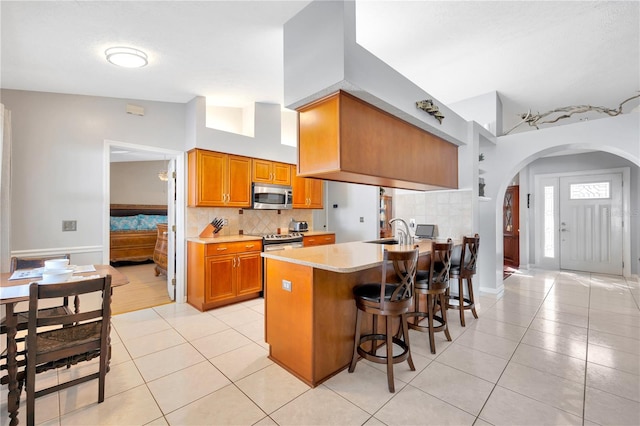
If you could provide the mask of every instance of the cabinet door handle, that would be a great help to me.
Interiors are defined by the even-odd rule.
[[[218,251],[222,251],[227,250],[227,247],[220,247],[215,249]]]
[[[254,245],[252,244],[250,245],[245,245],[245,248],[249,249],[254,247]]]
[[[236,264],[236,260],[235,256],[232,260],[232,267],[235,268]]]

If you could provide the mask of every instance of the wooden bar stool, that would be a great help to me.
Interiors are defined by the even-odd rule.
[[[464,311],[470,309],[474,317],[478,318],[475,307],[472,278],[476,271],[477,257],[479,246],[479,234],[472,237],[464,237],[460,259],[453,260],[450,272],[450,279],[458,279],[458,295],[449,295],[448,300],[448,307],[454,309],[458,309],[460,313],[460,321],[462,326],[465,326]],[[465,280],[467,285],[467,298],[464,297],[464,284]]]
[[[430,267],[429,271],[418,271],[414,288],[414,310],[406,314],[407,317],[414,317],[413,321],[408,322],[409,328],[422,332],[428,333],[431,353],[436,354],[434,334],[443,330],[448,341],[452,341],[448,328],[446,313],[447,300],[446,296],[449,286],[449,278],[453,245],[452,239],[448,239],[446,243],[432,242]],[[425,295],[426,300],[424,310],[420,310],[420,295]],[[424,324],[423,320],[427,320],[427,324]],[[438,310],[441,315],[436,315]]]
[[[419,251],[416,249],[401,251],[392,251],[384,250],[384,257],[381,283],[372,283],[357,285],[353,290],[357,308],[353,356],[348,370],[351,374],[355,369],[359,355],[370,361],[387,365],[388,388],[390,392],[395,392],[393,369],[393,365],[407,360],[411,370],[415,370],[410,351],[408,327],[407,320],[404,314],[408,312],[413,303],[413,289]],[[373,325],[371,333],[362,335],[361,329],[363,313],[373,314]],[[393,266],[397,282],[387,282],[387,271],[390,261]],[[377,327],[378,316],[386,317],[386,325],[384,334],[378,332]],[[392,320],[399,317],[401,323],[400,330],[394,336]],[[381,356],[376,354],[378,347],[386,343],[386,356]],[[401,353],[393,356],[393,344],[403,349]],[[370,341],[370,349],[366,350],[362,345]],[[383,342],[378,346],[377,341]]]

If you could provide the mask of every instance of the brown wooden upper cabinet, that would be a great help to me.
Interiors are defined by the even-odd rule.
[[[323,209],[323,180],[319,179],[315,179],[305,178],[297,176],[296,165],[291,166],[293,201],[293,208],[319,209]]]
[[[258,183],[263,183],[283,185],[291,186],[291,165],[289,164],[259,159],[252,159],[252,181]]]
[[[205,207],[251,207],[251,158],[198,149],[188,151],[188,206]]]
[[[339,91],[297,109],[299,114],[298,169],[300,176],[313,177],[321,179],[417,190],[458,189],[458,146],[411,124],[343,91]]]

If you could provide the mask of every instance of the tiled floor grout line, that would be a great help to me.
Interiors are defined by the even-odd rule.
[[[486,422],[490,422],[480,417],[487,403],[491,397],[504,373],[509,366],[512,361],[513,356],[522,343],[522,341],[529,330],[531,324],[537,315],[544,303],[555,283],[559,274],[558,272],[554,279],[554,284],[546,292],[544,297],[542,301],[536,310],[531,320],[527,326],[525,331],[519,341],[516,347],[509,358],[504,368],[497,379],[482,406],[476,419],[476,421],[479,419]],[[531,399],[535,399],[530,397],[526,395],[522,395]],[[515,392],[521,395],[519,392]],[[504,298],[504,293],[502,299]]]
[[[526,326],[519,326],[525,329],[524,332],[517,342],[517,344],[511,354],[500,374],[492,386],[491,390],[486,397],[481,407],[476,415],[449,402],[412,385],[413,380],[434,362],[438,362],[439,358],[454,344],[456,344],[467,347],[479,352],[488,353],[470,346],[466,346],[459,342],[459,339],[463,337],[468,332],[479,331],[474,329],[477,325],[476,320],[472,323],[468,323],[467,327],[458,329],[459,335],[454,338],[451,343],[442,350],[433,358],[425,357],[429,360],[426,366],[408,381],[400,392],[408,386],[410,386],[424,393],[464,412],[469,414],[474,417],[473,424],[478,423],[478,420],[483,421],[488,421],[481,418],[481,414],[486,407],[489,401],[494,394],[500,380],[511,363],[523,365],[512,360],[517,350],[523,346],[531,346],[551,352],[570,357],[575,358],[577,357],[565,354],[562,352],[557,352],[554,350],[536,346],[529,343],[524,343],[523,341],[529,330],[534,330],[542,333],[546,332],[531,328],[533,323],[538,317],[540,313],[548,308],[553,309],[553,305],[545,306],[545,302],[554,294],[563,290],[563,286],[558,286],[562,279],[561,280],[562,271],[556,271],[556,273],[552,284],[546,292],[531,317]],[[593,297],[595,288],[594,287],[594,274],[588,274],[588,277],[583,277],[579,276],[577,280],[588,280],[587,307],[586,314],[587,320],[586,325],[587,333],[584,363],[585,368],[583,381],[582,404],[582,424],[584,425],[586,421],[585,416],[587,409],[587,403],[586,399],[587,393],[587,379],[589,360],[588,362],[589,347],[589,343],[591,336],[591,326],[592,320],[595,321],[596,317],[592,318],[593,311],[601,311],[605,314],[609,312],[615,312],[612,307],[607,306],[602,309],[592,309],[591,306],[594,301]],[[265,415],[261,421],[268,419],[277,424],[277,423],[270,415],[274,413],[286,406],[292,403],[313,389],[313,388],[307,389],[292,399],[277,408],[271,410],[271,413],[267,413],[263,408],[238,386],[237,382],[243,379],[259,372],[271,366],[272,365],[266,366],[257,371],[255,371],[248,375],[235,381],[228,377],[220,370],[201,352],[193,345],[192,340],[187,338],[180,333],[168,319],[169,319],[153,308],[151,308],[155,314],[168,324],[168,325],[173,331],[179,335],[196,351],[204,357],[204,360],[213,365],[224,377],[228,379],[230,383],[222,387],[228,387],[229,384],[233,384],[236,390],[237,390],[256,405],[260,411]],[[350,404],[369,414],[368,419],[362,424],[364,424],[370,421],[385,407],[395,398],[397,394],[392,397],[387,401],[372,414],[354,402],[341,395],[338,391],[326,386],[325,388]],[[177,410],[184,408],[184,406],[172,409],[172,411],[165,414],[162,410],[155,395],[151,391],[148,381],[143,379],[143,381],[147,391],[150,393],[161,414],[156,420],[164,419],[168,424],[167,416]],[[530,396],[515,391],[511,391],[537,402],[572,415],[577,417],[578,415],[565,409],[556,407],[550,403],[544,402]],[[122,344],[123,348],[129,356],[139,374],[143,376],[130,352],[121,335],[116,331],[119,339],[118,343]],[[220,319],[214,315],[211,315],[225,324],[228,328],[228,330],[232,330],[247,338],[250,342],[258,344],[256,340],[238,330],[236,327],[231,325]],[[633,295],[628,281],[625,277],[625,294],[632,293],[631,295],[637,307],[638,302]],[[571,325],[575,327],[584,327],[574,325],[570,322],[558,321],[554,319],[549,319],[546,321],[562,324]],[[211,395],[211,394],[220,390],[219,388],[217,390],[206,395],[204,395],[184,405],[185,406]],[[486,309],[497,308],[496,303],[500,300],[504,300],[504,296],[496,300]],[[629,399],[607,391],[594,388],[601,392],[622,398]],[[256,310],[249,306],[244,306],[244,308],[251,310],[263,316],[264,318],[264,313]],[[59,413],[63,412],[61,406],[63,403],[61,397],[58,399]],[[510,325],[517,325],[503,321],[494,318],[490,318],[492,321],[504,323]],[[475,374],[468,373],[455,367],[450,367],[475,377]],[[607,331],[601,331],[601,333],[613,334],[615,336],[624,337],[626,336],[610,333]],[[546,372],[548,374],[569,380],[562,376],[557,376],[557,374]],[[528,288],[524,280],[521,284],[523,285],[523,289]],[[617,370],[620,369],[616,367],[611,367],[603,364],[603,366]],[[519,304],[516,300],[507,303]],[[620,315],[631,316],[635,315],[621,313]],[[64,414],[68,415],[73,412],[77,411],[77,409]],[[505,339],[503,335],[498,336],[496,332],[495,336]],[[574,398],[574,400],[579,400],[579,393],[577,393],[578,398]],[[63,415],[58,415],[59,420]],[[514,286],[518,286],[518,283],[514,283]],[[623,289],[620,285],[617,289]],[[524,293],[522,297],[527,297]],[[562,313],[567,311],[557,311]],[[638,402],[631,399],[629,401]],[[248,329],[246,332],[251,333]],[[599,285],[596,282],[596,287]],[[624,372],[626,370],[619,370]],[[122,391],[117,392],[121,393]]]
[[[587,338],[585,352],[585,357],[584,366],[585,364],[584,378],[583,397],[582,422],[583,426],[585,425],[586,405],[587,383],[588,370],[589,340],[590,321],[591,305],[592,279],[592,273],[589,276],[589,284],[587,316]]]

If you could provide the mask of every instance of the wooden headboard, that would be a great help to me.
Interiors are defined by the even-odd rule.
[[[138,214],[157,215],[167,215],[167,205],[150,205],[128,204],[110,204],[110,216],[120,217],[121,216],[133,216]]]

